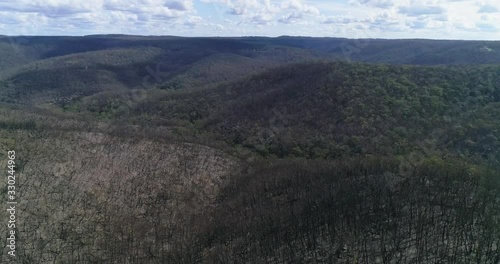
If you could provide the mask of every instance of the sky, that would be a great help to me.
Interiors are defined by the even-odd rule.
[[[280,36],[284,35],[297,36],[365,38],[410,38],[500,40],[500,0],[306,0],[132,0],[0,0],[0,34],[7,35],[79,35],[102,34],[165,35],[190,36]]]

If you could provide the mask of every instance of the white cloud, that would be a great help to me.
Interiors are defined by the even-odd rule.
[[[393,0],[349,0],[349,3],[353,5],[366,5],[379,8],[383,8],[385,9],[390,8],[396,5],[397,1]]]
[[[202,2],[209,3],[216,3],[221,4],[227,7],[227,14],[239,17],[239,23],[242,24],[249,23],[257,25],[257,26],[268,25],[278,22],[286,24],[298,23],[308,16],[320,15],[319,9],[312,5],[306,3],[302,0],[288,0],[279,2],[268,0],[201,0]]]
[[[49,17],[63,17],[81,13],[88,13],[93,11],[97,7],[101,5],[100,1],[79,1],[75,0],[55,1],[27,1],[23,0],[19,1],[0,1],[0,11],[8,11],[20,13],[35,13]]]
[[[499,11],[500,5],[497,0],[347,0],[341,1],[319,0],[83,0],[0,0],[0,34],[73,35],[112,33],[135,34],[161,34],[194,36],[199,35],[266,35],[270,36],[289,35],[333,36],[342,37],[365,36],[391,38],[403,38],[407,37],[500,39],[499,25],[500,21]]]
[[[142,16],[143,18],[148,17],[155,19],[169,19],[178,18],[184,16],[192,11],[193,7],[193,3],[192,0],[188,1],[169,1],[165,2],[161,0],[145,0],[141,1],[125,0],[107,0],[103,6],[105,10],[112,11],[117,11],[122,12],[131,13]]]
[[[278,10],[276,5],[272,4],[270,0],[201,0],[202,2],[211,3],[219,3],[224,5],[230,9],[226,13],[233,15],[245,15],[251,13],[255,14],[257,12],[273,13]]]
[[[193,28],[197,26],[202,24],[204,22],[202,17],[196,16],[189,16],[183,24],[189,27]]]
[[[290,9],[294,10],[299,13],[312,14],[319,14],[320,12],[317,8],[311,5],[306,4],[299,0],[288,0],[290,1],[286,1],[281,5],[282,9]]]
[[[268,25],[272,22],[274,18],[275,17],[268,13],[259,13],[261,14],[256,14],[250,17],[250,21],[255,24],[260,25]]]
[[[280,23],[289,24],[295,23],[303,19],[303,17],[302,13],[293,12],[293,13],[288,14],[284,16],[278,20]]]
[[[364,22],[369,22],[369,21],[365,19],[361,19],[351,16],[345,16],[341,15],[341,16],[328,17],[324,19],[323,19],[322,23],[325,24],[350,24]]]

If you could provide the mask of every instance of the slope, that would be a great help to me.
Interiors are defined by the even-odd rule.
[[[209,131],[234,146],[241,146],[255,150],[265,156],[274,155],[281,157],[296,156],[314,158],[330,158],[363,154],[403,155],[425,146],[448,155],[448,151],[454,155],[499,160],[497,120],[493,117],[499,108],[500,92],[498,85],[500,78],[498,66],[468,67],[433,67],[397,66],[339,63],[307,63],[282,67],[235,82],[208,89],[173,92],[146,99],[133,110],[138,115],[149,115],[153,121],[157,117],[188,121],[197,125],[201,131]]]

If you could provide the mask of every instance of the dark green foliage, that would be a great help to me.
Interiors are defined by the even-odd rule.
[[[417,149],[426,152],[437,150],[462,157],[489,156],[498,162],[498,122],[495,116],[498,106],[496,95],[500,89],[498,82],[500,70],[498,66],[466,67],[427,67],[372,65],[339,63],[308,63],[285,67],[254,76],[241,81],[213,88],[164,94],[161,98],[146,99],[134,110],[138,114],[159,115],[170,119],[196,122],[202,129],[211,131],[232,145],[240,145],[254,150],[264,156],[272,154],[281,157],[330,158],[362,154],[405,155]],[[423,148],[422,143],[432,142],[432,150]]]

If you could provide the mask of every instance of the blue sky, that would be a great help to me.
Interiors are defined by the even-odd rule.
[[[118,34],[201,36],[278,36],[283,35],[361,38],[421,38],[444,39],[477,39],[500,40],[500,1],[496,0],[314,0],[141,0],[134,1],[122,0],[0,0],[0,34],[9,35],[80,35],[113,33]]]

